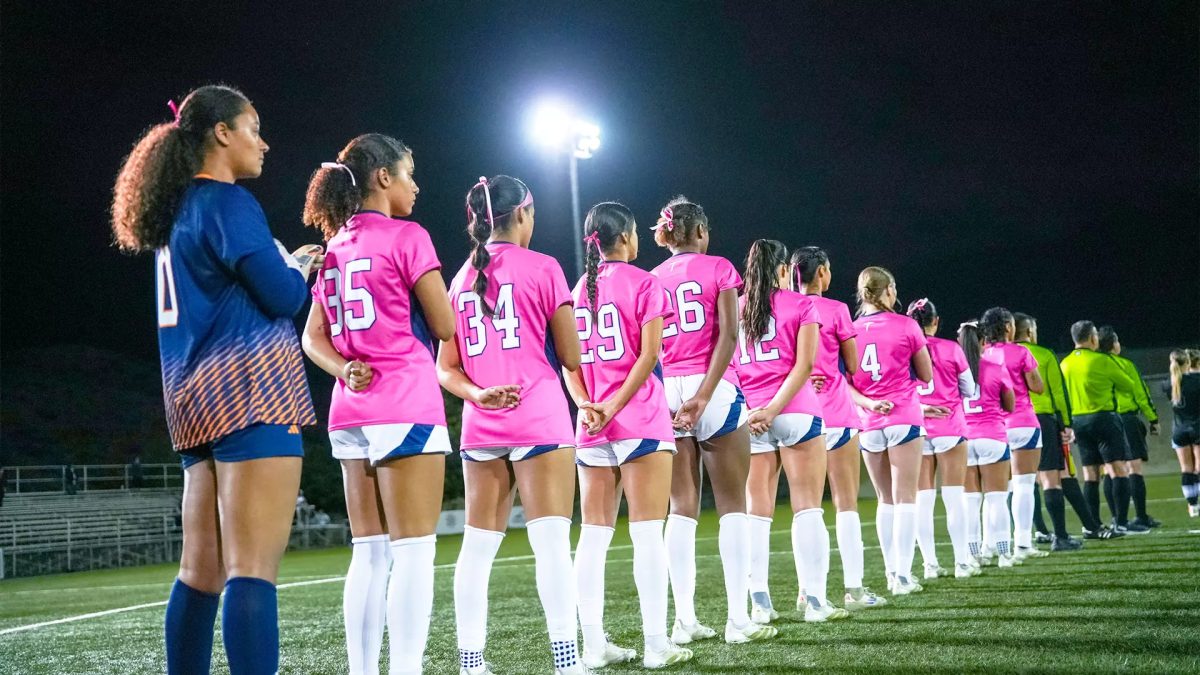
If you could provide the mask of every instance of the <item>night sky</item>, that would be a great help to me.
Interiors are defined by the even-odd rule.
[[[111,246],[107,215],[112,183],[124,155],[147,125],[170,119],[166,101],[202,83],[225,82],[243,89],[259,109],[269,152],[263,177],[245,184],[261,201],[277,237],[291,248],[320,238],[299,223],[309,174],[358,133],[380,130],[413,146],[421,195],[413,218],[429,229],[449,274],[469,254],[461,199],[480,174],[508,173],[526,179],[538,200],[534,248],[556,255],[573,276],[567,162],[536,151],[525,132],[530,108],[546,94],[573,101],[602,127],[603,148],[580,168],[583,207],[611,198],[631,205],[646,236],[663,202],[679,192],[704,205],[713,225],[713,250],[741,266],[748,244],[758,236],[826,247],[834,261],[833,297],[850,302],[857,270],[875,263],[896,273],[902,301],[929,296],[951,326],[996,304],[1038,315],[1044,344],[1068,348],[1067,326],[1080,317],[1116,325],[1127,347],[1200,343],[1200,159],[1200,24],[1196,2],[900,3],[883,2],[575,3],[498,2],[278,3],[235,2],[3,3],[0,87],[3,350],[78,342],[151,360],[156,354],[152,257],[127,257]],[[639,265],[652,267],[665,256],[644,236]]]

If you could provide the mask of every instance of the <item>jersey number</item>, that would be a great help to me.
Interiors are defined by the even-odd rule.
[[[324,281],[334,281],[333,292],[326,295],[327,305],[333,312],[334,321],[330,326],[330,336],[339,336],[345,330],[355,331],[368,329],[375,323],[376,315],[372,296],[364,286],[355,287],[355,276],[371,270],[371,258],[364,258],[346,262],[344,276],[340,269],[335,267],[324,270],[323,275]],[[360,302],[361,314],[357,315],[345,305],[351,302]]]
[[[612,361],[620,359],[625,353],[625,345],[620,324],[620,318],[615,304],[609,303],[600,307],[594,320],[589,308],[576,308],[575,314],[580,342],[585,345],[595,332],[602,340],[611,341],[611,348],[607,342],[601,343],[593,350],[590,346],[581,352],[581,363],[586,364],[594,363],[597,356],[603,361]]]
[[[860,366],[864,370],[870,372],[872,381],[877,382],[882,379],[881,370],[881,365],[878,359],[876,343],[870,343],[865,346]]]
[[[916,392],[921,396],[931,396],[934,392],[934,378],[932,378],[928,384],[921,384],[916,388]]]
[[[674,337],[680,332],[687,333],[695,332],[703,328],[706,322],[703,303],[694,299],[703,293],[701,285],[694,281],[685,281],[676,288],[673,299],[671,293],[667,294],[669,304],[674,304],[675,314],[664,326],[663,338]]]
[[[158,323],[158,328],[173,327],[178,324],[179,309],[169,247],[163,246],[158,250],[156,258],[156,303]]]
[[[971,396],[965,398],[963,402],[965,412],[971,414],[979,414],[983,412],[982,406],[973,404],[978,402],[981,396],[981,390],[978,386]]]
[[[520,321],[517,315],[513,298],[513,284],[502,284],[499,289],[493,316],[489,317],[494,330],[502,334],[500,343],[503,350],[515,349],[521,347],[518,332]],[[464,313],[470,306],[471,312],[466,318],[470,334],[464,336],[467,357],[476,357],[483,353],[487,346],[487,334],[484,321],[485,316],[479,296],[470,290],[458,295],[457,308],[460,313]]]
[[[753,346],[753,361],[759,363],[780,359],[780,352],[778,348],[764,349],[764,345],[774,340],[776,336],[776,322],[774,317],[769,317],[767,329],[761,337]],[[739,329],[738,339],[741,358],[739,362],[743,365],[751,363],[751,355],[747,348],[745,332]]]

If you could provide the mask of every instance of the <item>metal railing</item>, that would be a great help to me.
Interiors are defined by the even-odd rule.
[[[28,466],[4,466],[5,488],[9,494],[45,493],[64,493],[109,490],[127,490],[143,488],[181,488],[183,484],[183,473],[180,464],[176,463],[143,464],[138,471],[134,464],[52,465]]]

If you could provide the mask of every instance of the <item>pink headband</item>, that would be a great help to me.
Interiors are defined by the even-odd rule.
[[[601,251],[601,244],[599,236],[598,231],[594,231],[594,232],[586,236],[583,240],[585,244],[585,248],[589,245],[593,245],[596,247],[597,251]]]
[[[174,100],[168,100],[167,104],[174,116],[174,125],[179,127],[180,119],[180,107],[176,104]]]
[[[673,216],[672,210],[669,206],[662,209],[656,225],[652,227],[652,231],[657,231],[664,228],[668,231],[673,231],[674,227]]]

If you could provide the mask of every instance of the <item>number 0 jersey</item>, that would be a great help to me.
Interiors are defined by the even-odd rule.
[[[174,449],[185,450],[208,443],[255,424],[308,425],[316,423],[294,324],[290,317],[273,319],[263,313],[239,278],[239,263],[251,255],[277,249],[260,205],[248,191],[238,185],[197,178],[187,189],[179,205],[168,245],[156,253],[156,299],[158,307],[159,338],[166,416]],[[279,261],[279,274],[298,274]]]
[[[441,267],[428,233],[415,222],[390,218],[379,212],[364,211],[354,214],[328,243],[324,265],[312,290],[314,298],[325,310],[333,345],[345,359],[363,361],[375,371],[371,384],[362,392],[352,392],[340,378],[335,383],[329,415],[329,431],[366,425],[393,424],[446,425],[445,412],[434,364],[434,344],[413,288],[422,275]]]
[[[504,241],[486,244],[491,259],[485,271],[489,283],[485,298],[494,315],[488,316],[479,298],[471,289],[478,273],[467,260],[450,285],[450,299],[456,314],[456,343],[465,374],[480,387],[518,384],[521,402],[517,408],[494,410],[481,408],[469,401],[463,405],[462,449],[521,446],[572,445],[574,440],[568,405],[559,377],[559,365],[548,326],[558,307],[573,303],[563,271],[554,258]]]

